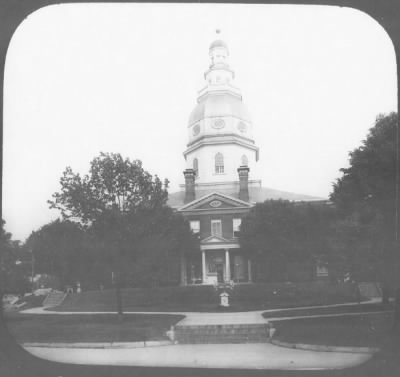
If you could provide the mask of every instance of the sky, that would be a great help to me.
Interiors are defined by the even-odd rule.
[[[58,211],[48,209],[47,200],[60,189],[59,180],[66,166],[82,174],[88,171],[90,161],[102,151],[120,153],[125,157],[142,160],[145,170],[170,180],[170,192],[176,191],[183,182],[184,159],[182,154],[186,146],[188,117],[196,103],[197,93],[204,85],[204,73],[209,65],[208,47],[218,36],[229,45],[231,67],[236,72],[235,85],[241,88],[244,102],[252,115],[255,142],[260,149],[259,169],[263,185],[270,188],[327,198],[332,189],[332,184],[340,175],[339,169],[348,166],[348,152],[361,145],[378,114],[396,111],[397,101],[396,63],[393,45],[385,31],[374,19],[358,10],[329,6],[216,4],[63,4],[38,9],[21,23],[12,38],[6,57],[4,93],[3,217],[6,221],[6,230],[22,241],[33,231],[59,216]],[[217,37],[215,29],[222,30]]]

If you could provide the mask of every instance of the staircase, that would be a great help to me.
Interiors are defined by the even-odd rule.
[[[361,296],[368,298],[377,298],[382,297],[382,291],[380,286],[379,283],[375,282],[363,282],[358,284]]]
[[[67,294],[61,291],[57,291],[56,290],[52,291],[48,294],[43,303],[43,307],[48,308],[57,306],[61,304],[65,298]]]
[[[203,325],[177,325],[174,329],[174,340],[181,344],[186,344],[235,343],[263,343],[268,341],[268,328],[266,323],[257,323],[255,324],[225,324]]]

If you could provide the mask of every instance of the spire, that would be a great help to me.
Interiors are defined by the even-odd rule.
[[[227,44],[223,40],[218,38],[212,42],[209,48],[209,55],[211,60],[210,64],[209,69],[205,74],[205,78],[208,86],[214,87],[223,85],[227,85],[231,86],[234,78],[234,72],[230,68],[228,63],[229,51]],[[219,38],[221,30],[216,28],[216,33]]]
[[[216,66],[229,68],[229,65],[227,63],[227,59],[229,55],[229,52],[227,44],[221,39],[218,38],[212,42],[209,48],[209,54],[211,58],[211,63],[210,68],[214,68],[212,67]],[[220,29],[216,29],[216,33],[218,37],[221,32],[221,30]]]

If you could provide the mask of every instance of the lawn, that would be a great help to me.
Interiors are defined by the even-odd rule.
[[[276,321],[274,324],[278,331],[275,339],[291,343],[298,343],[320,345],[366,347],[377,347],[381,349],[371,360],[357,367],[333,372],[328,372],[327,375],[333,375],[342,377],[367,376],[371,377],[382,376],[388,377],[393,376],[400,376],[400,328],[395,331],[392,328],[392,313],[378,313],[362,315],[318,318],[308,319],[296,319],[285,321]]]
[[[355,301],[355,291],[353,286],[347,285],[336,285],[320,282],[310,282],[308,283],[296,283],[252,284],[236,285],[230,293],[230,311],[244,311],[303,306],[350,302]],[[122,290],[123,307],[125,311],[187,311],[210,312],[219,311],[219,297],[213,286],[188,286],[186,287],[129,288]],[[116,311],[116,305],[115,290],[103,290],[101,291],[89,291],[78,294],[70,294],[60,306],[51,310],[64,311]]]
[[[9,330],[18,343],[32,342],[127,342],[168,339],[164,333],[174,324],[185,317],[176,315],[124,315],[122,321],[119,320],[117,315],[33,315],[17,313],[11,313],[6,316],[6,323]]]
[[[346,316],[302,319],[296,319],[285,321],[274,321],[273,323],[277,330],[276,339],[284,342],[336,346],[383,347],[388,339],[396,335],[392,329],[392,313],[378,313],[374,314],[364,314],[353,316]],[[397,340],[399,340],[400,331],[397,335]]]
[[[358,304],[342,306],[322,308],[299,309],[295,309],[288,311],[284,310],[280,311],[266,312],[262,314],[264,318],[289,317],[305,316],[322,315],[334,314],[351,313],[383,312],[393,310],[393,305],[391,304],[384,305],[380,303],[365,303],[363,304]]]

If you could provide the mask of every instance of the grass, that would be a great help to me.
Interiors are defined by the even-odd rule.
[[[264,318],[289,317],[320,315],[334,314],[351,313],[357,313],[376,312],[389,311],[393,309],[393,305],[384,305],[380,303],[366,303],[364,304],[358,304],[342,306],[322,308],[299,309],[295,309],[288,311],[281,310],[283,311],[266,312],[262,314]]]
[[[279,283],[271,284],[257,284],[237,285],[231,292],[229,311],[243,311],[302,306],[307,306],[351,302],[355,300],[355,294],[354,287],[345,285],[334,285],[327,283],[310,282],[298,284]],[[122,289],[122,298],[124,311],[185,311],[214,312],[219,311],[219,297],[213,286],[190,286],[186,287],[140,288]],[[51,310],[64,311],[116,311],[116,305],[115,290],[104,290],[102,291],[89,291],[78,294],[69,295],[60,306]]]
[[[185,317],[176,315],[124,315],[121,322],[116,315],[58,315],[34,315],[15,313],[7,314],[6,323],[11,334],[18,343],[32,342],[127,342],[168,339],[164,333],[174,324]]]
[[[347,316],[318,318],[298,319],[287,321],[277,321],[273,323],[277,330],[276,339],[291,343],[298,343],[335,346],[374,347],[383,347],[388,338],[395,335],[392,330],[392,313],[378,313],[374,314],[369,314],[353,316]],[[399,333],[398,340],[400,340]]]

